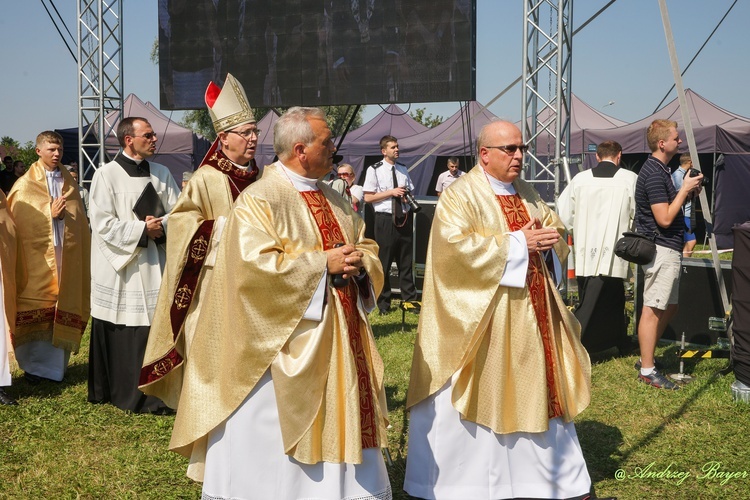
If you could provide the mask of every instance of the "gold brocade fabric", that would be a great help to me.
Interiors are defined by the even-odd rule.
[[[544,264],[539,253],[529,254],[526,281],[526,285],[537,322],[538,330],[541,337],[545,360],[545,369],[547,381],[548,405],[548,418],[552,419],[564,415],[559,403],[556,375],[555,346],[552,341],[547,311],[546,280],[543,268]],[[510,231],[517,231],[521,229],[531,220],[519,194],[497,196]]]
[[[203,266],[195,293],[179,336],[175,339],[173,333],[170,312],[178,283],[189,254],[191,240],[203,221],[214,220],[221,216],[228,217],[234,202],[228,177],[220,171],[209,166],[203,166],[196,170],[180,196],[169,216],[167,246],[167,259],[144,358],[144,367],[166,355],[174,347],[184,360],[195,330],[195,325],[202,300],[210,284],[213,271],[211,267]],[[182,388],[182,381],[184,366],[181,364],[152,384],[139,387],[144,393],[158,397],[171,408],[177,408]]]
[[[364,350],[361,322],[357,309],[358,295],[358,287],[354,279],[348,279],[348,284],[335,290],[340,302],[341,308],[346,322],[345,327],[353,358],[357,379],[356,387],[358,392],[359,404],[360,431],[362,448],[373,448],[378,446],[377,437],[377,427],[372,395],[372,384],[368,368],[369,366]],[[306,191],[300,193],[305,200],[318,226],[322,239],[323,249],[328,250],[344,240],[340,227],[324,195],[319,191]]]
[[[481,168],[477,165],[441,195],[433,221],[427,257],[422,307],[412,367],[407,406],[411,407],[434,393],[452,379],[452,403],[465,419],[487,427],[499,434],[518,432],[545,432],[548,428],[548,391],[545,352],[528,288],[512,288],[499,285],[508,256],[510,230],[500,205]],[[544,275],[546,303],[554,357],[554,376],[564,420],[569,421],[590,403],[590,360],[580,341],[580,326],[561,299],[545,266],[540,265]],[[544,227],[553,227],[562,233],[564,229],[557,216],[525,181],[517,180],[514,185],[529,216],[538,218]],[[554,249],[562,263],[569,250],[562,238]]]
[[[29,171],[15,183],[8,196],[8,205],[17,224],[17,234],[23,254],[28,278],[25,287],[17,287],[17,323],[13,338],[14,347],[35,340],[48,340],[56,347],[77,352],[90,315],[90,245],[91,239],[88,222],[76,184],[65,168],[60,169],[63,180],[62,194],[66,199],[61,275],[57,277],[57,270],[51,216],[50,197],[44,165],[39,160],[29,167]]]
[[[326,268],[327,259],[318,227],[302,196],[275,164],[266,167],[262,179],[253,184],[240,195],[225,227],[210,288],[204,297],[183,379],[183,389],[170,447],[198,464],[205,455],[206,436],[238,408],[264,373],[270,368],[277,400],[283,442],[286,453],[302,463],[332,462],[361,463],[360,418],[356,368],[346,331],[346,320],[340,300],[332,287],[327,287],[327,302],[321,322],[302,319]],[[377,243],[364,237],[364,223],[345,200],[320,181],[317,186],[327,198],[347,243],[353,243],[364,254],[363,263],[377,295],[383,286],[383,273],[377,254]],[[365,312],[358,302],[357,307],[376,411],[378,442],[386,443],[386,402],[383,381],[383,368]],[[200,471],[190,476],[200,481]]]
[[[4,296],[4,308],[7,325],[6,333],[8,350],[12,350],[11,333],[15,331],[16,311],[16,288],[24,288],[26,283],[25,268],[22,262],[17,272],[17,262],[19,258],[18,245],[14,220],[8,208],[7,201],[4,193],[0,190],[0,262],[2,262],[2,280]]]

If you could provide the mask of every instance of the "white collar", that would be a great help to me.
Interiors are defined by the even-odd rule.
[[[138,165],[144,160],[142,159],[138,160],[131,157],[123,150],[121,152],[123,155],[124,156],[134,162],[135,162],[136,165]]]
[[[312,179],[302,176],[286,167],[280,160],[279,163],[281,170],[292,184],[298,191],[317,191],[317,179]]]
[[[496,195],[513,195],[517,193],[512,183],[508,183],[501,181],[497,179],[487,172],[484,168],[480,166],[481,167],[493,190]]]

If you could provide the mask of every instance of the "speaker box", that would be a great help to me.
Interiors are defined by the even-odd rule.
[[[431,227],[438,199],[437,197],[417,197],[417,201],[422,208],[419,212],[415,214],[413,229],[413,274],[416,288],[420,299],[421,295],[424,279],[427,250],[428,246]]]
[[[678,303],[679,308],[677,313],[665,330],[662,339],[680,342],[684,331],[686,342],[706,346],[716,344],[718,337],[726,337],[726,333],[710,328],[709,318],[724,318],[725,312],[721,299],[713,263],[711,259],[683,258],[681,269],[680,286]],[[636,314],[635,330],[636,334],[643,301],[644,275],[641,267],[638,265],[637,289],[635,306]],[[727,290],[727,296],[731,295],[732,275],[731,261],[721,261],[722,276]]]
[[[746,222],[733,227],[734,242],[733,269],[732,277],[733,281],[732,308],[733,323],[732,328],[734,339],[733,359],[734,363],[734,371],[737,381],[750,386],[750,222]]]

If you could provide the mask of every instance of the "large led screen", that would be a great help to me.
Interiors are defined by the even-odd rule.
[[[159,2],[159,48],[161,109],[199,109],[205,106],[203,96],[209,80],[221,84],[229,71],[242,82],[252,106],[328,105],[475,100],[475,0],[168,0]]]

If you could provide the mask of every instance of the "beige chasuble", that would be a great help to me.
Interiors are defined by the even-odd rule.
[[[580,327],[574,316],[565,306],[545,265],[535,268],[543,273],[544,303],[548,327],[540,330],[528,287],[513,288],[500,285],[508,254],[510,229],[504,213],[481,167],[477,166],[442,194],[435,213],[428,251],[422,308],[406,406],[411,407],[438,391],[447,381],[452,380],[452,404],[463,418],[487,427],[499,434],[518,432],[545,432],[548,428],[551,396],[563,420],[570,421],[590,403],[590,364],[588,355],[580,342]],[[562,233],[565,229],[557,216],[525,181],[517,180],[513,184],[529,217],[539,219],[543,227],[553,227]],[[562,263],[569,252],[562,238],[554,249]],[[546,331],[550,342],[547,350],[541,331]]]
[[[347,319],[341,297],[332,286],[327,286],[325,307],[320,322],[302,318],[326,269],[324,242],[313,212],[277,164],[265,167],[262,179],[252,185],[241,194],[226,224],[213,273],[212,284],[205,296],[184,370],[183,388],[170,448],[190,457],[195,467],[188,472],[191,478],[201,480],[200,462],[205,455],[206,436],[237,409],[266,371],[270,369],[275,391],[285,453],[303,463],[362,463],[362,447],[358,371],[348,336]],[[318,181],[318,187],[328,202],[346,243],[354,244],[364,254],[363,263],[377,297],[383,284],[383,274],[377,254],[377,243],[364,237],[364,223],[347,202],[324,183]],[[357,300],[355,306],[371,392],[374,399],[375,427],[379,446],[386,445],[387,408],[383,382],[383,363],[375,347],[374,338],[361,302]]]

